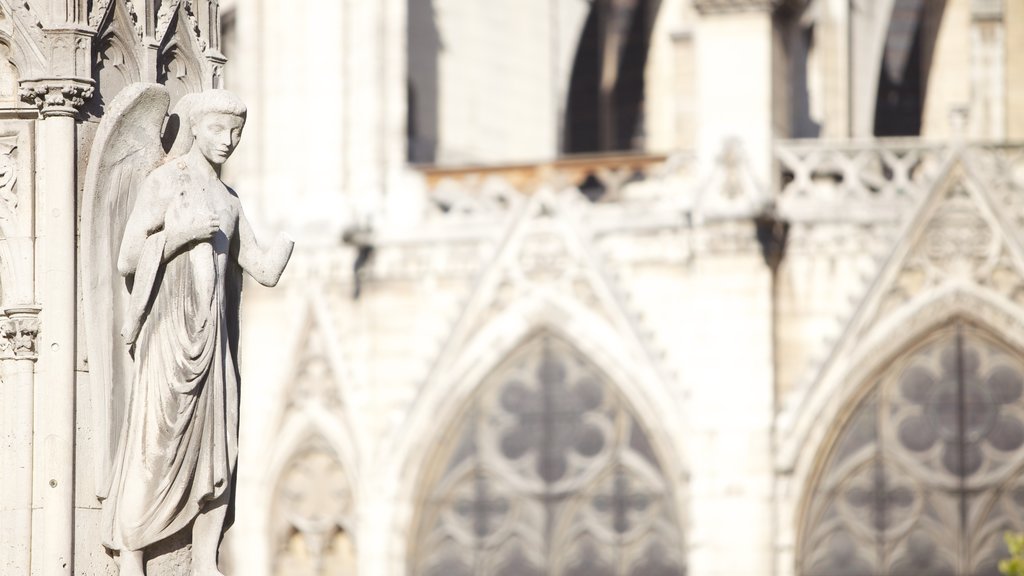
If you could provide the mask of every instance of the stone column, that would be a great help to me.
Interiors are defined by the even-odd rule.
[[[697,250],[693,267],[691,299],[699,303],[693,320],[697,345],[688,354],[684,376],[692,389],[688,410],[688,456],[690,463],[688,555],[688,574],[692,576],[770,576],[773,572],[774,553],[772,546],[773,514],[772,421],[773,414],[772,307],[772,277],[758,241],[758,227],[751,219],[714,222],[694,231]]]
[[[738,141],[757,180],[765,187],[771,183],[771,153],[774,113],[773,83],[776,58],[773,21],[774,0],[695,0],[694,4],[699,14],[695,35],[697,108],[695,116],[698,122],[696,145],[703,166],[710,167],[728,139]]]
[[[755,219],[760,206],[750,205],[748,214],[734,214],[695,231],[701,247],[696,257],[694,298],[701,303],[700,353],[693,356],[689,375],[693,390],[690,406],[691,526],[688,541],[688,573],[697,576],[759,576],[773,573],[772,541],[773,515],[772,426],[774,395],[772,320],[772,276],[761,252]],[[727,173],[725,188],[705,190],[707,197],[729,197],[730,178],[746,182],[747,195],[763,199],[774,179],[772,155],[773,137],[788,130],[788,115],[774,95],[785,57],[776,38],[773,16],[776,0],[694,0],[699,15],[695,32],[697,111],[697,148],[702,169],[710,171],[725,142],[736,142],[739,148],[723,157]]]
[[[1024,2],[1008,2],[1004,8],[1004,34],[1006,41],[1005,51],[1006,113],[1006,130],[1005,137],[1009,140],[1019,140],[1024,139]]]
[[[41,576],[69,576],[73,570],[75,390],[76,268],[76,114],[93,90],[91,80],[68,78],[28,80],[21,85],[23,98],[33,101],[40,107],[38,169],[40,182],[37,206],[37,300],[42,306],[39,356],[36,368],[36,402],[34,488],[33,548],[32,573]]]
[[[980,139],[1004,139],[1006,134],[1006,64],[1007,60],[1003,0],[975,0],[971,5],[971,17],[970,34],[971,56],[970,65],[972,86],[970,112],[971,136]]]
[[[5,315],[0,315],[0,434],[2,438],[0,449],[0,495],[4,506],[0,511],[0,566],[5,574],[26,576],[30,573],[31,559],[33,449],[33,371],[36,354],[36,337],[39,331],[38,308],[34,307],[8,308]]]

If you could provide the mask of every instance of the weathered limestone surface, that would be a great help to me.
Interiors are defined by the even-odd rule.
[[[102,501],[101,536],[105,547],[118,552],[122,574],[143,574],[144,554],[190,527],[193,572],[214,573],[225,519],[233,515],[232,501],[237,462],[239,383],[237,360],[239,309],[242,271],[268,287],[277,284],[294,244],[286,236],[264,249],[259,245],[236,195],[219,180],[220,169],[239,142],[246,115],[245,105],[228,91],[212,90],[183,96],[168,121],[169,93],[160,84],[129,84],[108,106],[93,144],[83,200],[83,278],[94,412],[104,415],[95,419],[96,495]],[[173,142],[166,157],[160,139]],[[160,135],[165,122],[175,133]]]
[[[662,0],[652,27],[646,68],[641,156],[557,161],[577,45],[591,2],[493,2],[484,11],[476,0],[233,1],[0,0],[0,470],[0,572],[17,576],[117,575],[118,563],[104,547],[103,502],[96,493],[110,467],[115,409],[103,398],[115,370],[96,351],[93,258],[85,185],[92,151],[116,97],[138,81],[163,85],[171,108],[227,81],[249,106],[245,142],[224,168],[258,229],[295,230],[302,240],[280,288],[246,285],[240,361],[242,380],[236,522],[227,535],[220,566],[225,573],[264,576],[325,569],[388,576],[410,573],[426,479],[451,449],[449,437],[495,367],[537,337],[555,333],[601,370],[641,422],[673,496],[689,575],[810,573],[806,511],[842,422],[888,359],[898,358],[937,325],[966,319],[1020,350],[1024,320],[1018,230],[1023,224],[1020,150],[1000,140],[1023,135],[1020,3],[949,0],[935,27],[930,80],[922,99],[924,133],[939,140],[834,141],[871,136],[895,2],[773,2],[758,0]],[[184,574],[192,564],[192,525],[145,548],[148,576]],[[219,21],[229,5],[231,61],[225,70]],[[477,172],[451,163],[540,161]],[[412,169],[421,148],[449,171]],[[410,87],[419,106],[441,113],[411,119]],[[407,150],[408,120],[416,120],[415,150]],[[604,194],[576,189],[590,176]],[[113,282],[118,253],[105,261]],[[106,343],[120,345],[119,322]]]

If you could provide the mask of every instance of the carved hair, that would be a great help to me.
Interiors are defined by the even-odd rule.
[[[234,93],[220,89],[211,89],[198,94],[189,114],[190,125],[194,125],[202,116],[211,113],[222,113],[239,117],[244,121],[248,112],[245,105]]]
[[[182,97],[176,105],[169,121],[165,138],[174,143],[170,147],[167,158],[171,159],[182,155],[187,152],[192,145],[194,139],[191,129],[202,116],[211,113],[223,113],[232,115],[242,118],[244,124],[247,112],[245,105],[236,95],[229,91],[218,89],[211,89],[198,93],[188,94]]]

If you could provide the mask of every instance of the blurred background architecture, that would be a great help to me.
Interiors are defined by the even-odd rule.
[[[288,293],[253,289],[246,296],[240,519],[229,542],[232,564],[244,574],[485,575],[995,575],[1005,529],[1024,528],[1024,244],[1024,150],[1009,143],[1024,137],[1024,4],[1013,0],[358,0],[339,2],[239,0],[224,6],[225,82],[252,106],[247,134],[227,177],[257,209],[261,228],[296,232],[302,247],[287,275]]]
[[[0,0],[0,265],[4,449],[0,480],[0,555],[8,574],[103,574],[116,570],[99,543],[90,463],[92,411],[76,284],[52,280],[75,278],[72,207],[102,107],[129,81],[165,82],[175,97],[219,84],[237,92],[250,107],[243,142],[225,169],[258,233],[289,231],[299,243],[281,286],[272,291],[247,283],[243,307],[241,446],[236,521],[221,550],[225,573],[249,576],[615,576],[996,576],[1005,530],[1024,530],[1024,6],[1021,0],[287,0]],[[174,573],[171,560],[151,565],[151,576]]]

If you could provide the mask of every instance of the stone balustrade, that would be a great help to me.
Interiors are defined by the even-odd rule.
[[[798,220],[839,218],[875,220],[896,218],[928,189],[951,150],[949,145],[914,139],[824,142],[819,140],[794,140],[777,142],[774,150],[779,170],[779,179],[776,191],[776,206],[786,219]]]
[[[488,180],[498,179],[524,194],[530,194],[542,185],[579,187],[588,197],[612,197],[628,183],[644,179],[665,165],[669,157],[658,154],[640,154],[614,153],[604,154],[569,156],[544,162],[482,166],[450,167],[431,166],[420,168],[430,189],[442,189],[449,186],[475,187]]]

